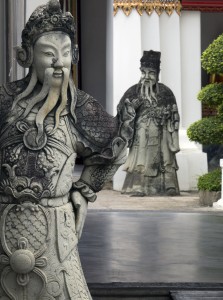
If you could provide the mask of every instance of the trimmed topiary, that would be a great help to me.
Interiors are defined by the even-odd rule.
[[[223,34],[221,34],[218,38],[213,41],[202,54],[201,59],[201,61],[203,69],[207,71],[207,73],[212,74],[216,73],[219,74],[223,73]]]
[[[220,116],[215,116],[213,117],[207,117],[195,122],[191,125],[189,127],[187,131],[188,136],[191,141],[195,141],[203,145],[214,145],[223,144],[223,116],[219,117]]]
[[[223,102],[223,83],[212,83],[202,88],[197,97],[203,104],[211,106],[221,106]]]

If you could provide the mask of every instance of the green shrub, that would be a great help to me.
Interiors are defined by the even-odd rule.
[[[193,141],[197,142],[204,145],[214,145],[223,144],[223,116],[215,116],[213,117],[207,117],[195,122],[189,126],[187,130],[187,134],[190,140]]]
[[[198,99],[199,100],[203,102],[201,103],[211,106],[218,106],[222,104],[223,102],[223,83],[212,83],[214,84],[210,84],[202,88],[197,97]]]
[[[203,175],[198,178],[198,182],[197,186],[199,190],[217,191],[221,191],[221,168],[218,168],[208,173]]]
[[[223,34],[221,34],[218,38],[214,40],[202,54],[201,59],[202,67],[208,72],[206,73],[212,74],[216,73],[218,74],[223,73]]]
[[[203,145],[219,145],[223,144],[223,83],[212,83],[202,88],[198,95],[198,99],[204,104],[215,108],[217,112],[216,116],[207,117],[195,122],[189,126],[187,130],[187,134],[190,140],[199,143]],[[210,74],[219,74],[223,73],[223,34],[222,34],[208,46],[208,47],[202,54],[201,59],[202,67]],[[221,191],[221,169],[217,169],[198,178],[198,190]]]

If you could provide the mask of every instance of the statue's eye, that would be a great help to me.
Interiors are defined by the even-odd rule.
[[[63,55],[64,57],[68,57],[70,53],[70,51],[66,51]]]
[[[37,186],[33,188],[33,190],[35,193],[39,193],[40,190],[39,187],[38,188]]]
[[[45,56],[52,57],[54,57],[54,53],[49,51],[45,52],[44,51]]]
[[[20,192],[24,190],[24,187],[21,185],[20,185],[16,187],[16,189],[19,193]]]

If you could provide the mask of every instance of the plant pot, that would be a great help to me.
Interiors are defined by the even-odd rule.
[[[208,206],[212,207],[214,202],[218,201],[221,197],[221,191],[212,191],[204,190],[200,190],[199,193],[199,202],[201,206]]]

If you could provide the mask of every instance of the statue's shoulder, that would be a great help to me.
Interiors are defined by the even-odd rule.
[[[171,97],[174,97],[174,95],[171,89],[164,84],[162,83],[158,83],[159,89],[160,94]]]
[[[10,100],[13,101],[14,97],[22,92],[27,86],[30,79],[30,77],[28,76],[24,78],[23,79],[11,82],[6,83],[0,86],[0,100],[1,102],[8,101],[10,102]]]
[[[159,93],[158,95],[160,104],[164,104],[165,106],[169,104],[176,104],[176,99],[174,95],[174,94],[170,88],[165,85],[161,83],[159,83]]]
[[[90,98],[93,98],[90,95],[83,91],[79,89],[77,89],[77,102],[76,107],[79,108],[83,106]]]
[[[76,108],[75,112],[77,120],[75,126],[79,133],[81,138],[85,145],[94,145],[99,148],[102,148],[109,143],[114,136],[117,131],[117,119],[107,113],[102,105],[98,101],[88,94],[82,91],[77,90],[77,101]]]
[[[6,83],[0,86],[0,118],[1,122],[5,119],[8,113],[11,109],[12,104],[14,99],[16,95],[20,94],[27,86],[29,81],[29,77],[28,76],[25,78],[17,81]]]
[[[136,84],[132,86],[126,91],[121,99],[124,99],[129,98],[130,100],[136,98],[138,94],[139,86],[140,85]]]
[[[103,106],[95,99],[91,96],[85,92],[78,89],[77,90],[77,100],[76,109],[79,113],[81,118],[82,117],[87,116],[87,117],[91,116],[91,117],[95,115],[96,112],[99,112],[103,114],[103,115],[107,115],[110,116],[105,110]]]

